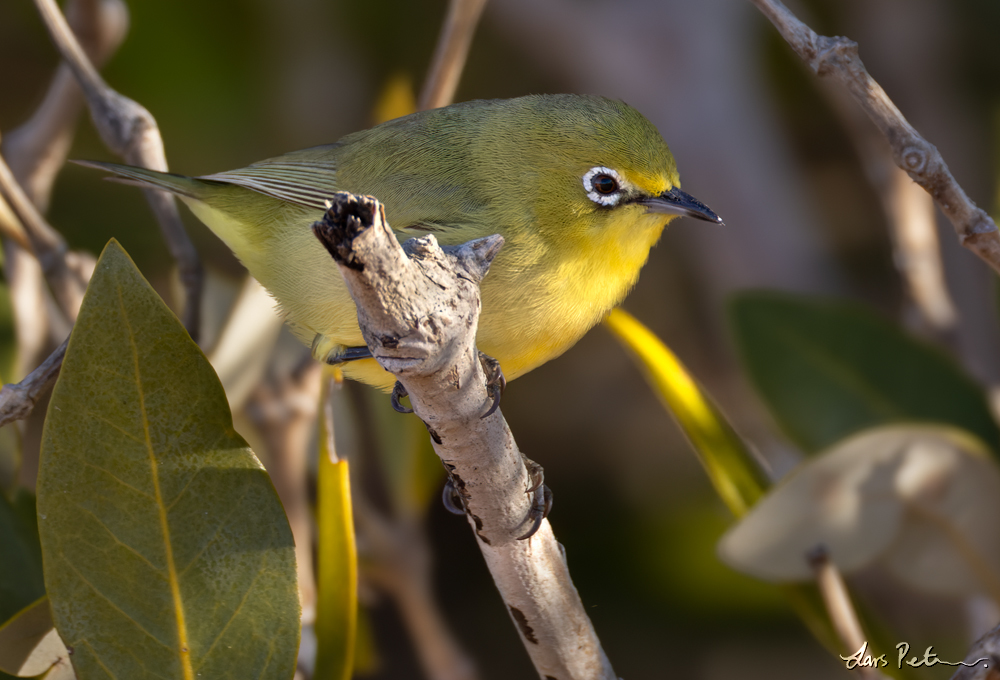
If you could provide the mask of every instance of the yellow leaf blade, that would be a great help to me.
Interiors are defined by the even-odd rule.
[[[320,418],[317,520],[318,531],[317,570],[317,611],[315,629],[317,640],[317,653],[314,677],[318,680],[350,680],[354,665],[355,640],[357,633],[357,558],[350,488],[349,466],[347,460],[337,460],[331,444],[332,440],[325,418]],[[326,403],[330,381],[325,380],[322,400]]]
[[[740,516],[761,497],[769,482],[756,458],[718,409],[702,391],[677,358],[650,330],[625,311],[615,308],[603,323],[626,348],[637,362],[652,387],[681,427],[693,446],[719,495],[734,514]]]

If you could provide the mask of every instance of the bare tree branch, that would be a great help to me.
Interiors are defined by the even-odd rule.
[[[58,376],[68,343],[68,337],[46,360],[19,383],[15,384],[5,384],[0,391],[0,427],[16,420],[27,418],[31,413],[36,403],[52,385]]]
[[[840,572],[830,558],[825,548],[819,546],[806,557],[815,574],[816,581],[828,613],[842,644],[849,654],[853,654],[867,644],[861,625]],[[886,680],[886,676],[872,667],[857,666],[857,670],[861,677],[867,680]]]
[[[271,384],[262,382],[251,396],[246,411],[264,438],[267,451],[266,467],[284,508],[295,539],[299,594],[304,624],[312,624],[315,618],[316,600],[316,586],[313,568],[313,534],[307,480],[309,442],[314,435],[320,384],[321,366],[307,355],[297,370]]]
[[[894,263],[904,280],[911,300],[925,325],[942,335],[954,330],[959,315],[947,287],[937,231],[936,214],[933,199],[896,166],[887,142],[865,117],[865,113],[853,103],[847,91],[827,82],[828,87],[822,88],[833,109],[840,117],[857,154],[870,184],[878,195],[891,232],[894,250]]]
[[[571,579],[562,552],[546,520],[530,539],[520,540],[533,504],[531,476],[499,410],[483,418],[491,403],[475,344],[480,303],[478,284],[503,241],[496,235],[442,251],[433,236],[409,240],[402,248],[385,222],[384,211],[377,201],[341,193],[334,195],[332,206],[313,230],[337,262],[358,308],[359,325],[369,347],[381,366],[396,375],[408,393],[415,412],[427,426],[436,450],[460,491],[474,532],[507,609],[540,676],[569,679],[616,679]]]
[[[21,223],[1,194],[0,195],[0,237],[11,240],[25,250],[31,251],[31,246],[23,227]]]
[[[473,36],[480,17],[486,4],[486,0],[451,0],[448,11],[425,84],[418,101],[418,109],[423,110],[442,107],[452,103],[467,58]]]
[[[162,140],[154,118],[144,107],[114,91],[105,83],[83,51],[54,0],[34,0],[57,48],[83,90],[95,124],[105,144],[129,163],[165,172],[167,167]],[[168,247],[178,266],[181,281],[186,292],[183,316],[184,324],[192,338],[198,339],[200,320],[200,299],[203,282],[203,273],[197,252],[185,231],[173,197],[164,191],[146,190],[145,194],[156,216]]]
[[[25,192],[40,211],[46,212],[55,177],[64,164],[72,142],[75,123],[83,104],[82,92],[66,62],[59,65],[44,99],[30,119],[18,128],[6,134],[3,143],[3,154]],[[89,58],[96,64],[104,64],[122,43],[128,28],[128,12],[123,0],[70,0],[66,6],[67,19]]]
[[[889,98],[879,84],[869,75],[859,57],[856,43],[845,38],[819,36],[797,18],[778,0],[750,0],[772,22],[793,49],[817,76],[831,78],[844,86],[890,143],[895,163],[929,193],[952,224],[961,244],[971,250],[1000,274],[1000,233],[990,216],[972,202],[955,180],[937,149],[919,135]]]
[[[61,235],[50,226],[22,189],[5,161],[0,156],[0,191],[23,226],[30,246],[36,257],[61,309],[69,319],[75,320],[90,276],[83,276],[92,269],[93,264],[86,261],[88,256],[71,253]]]

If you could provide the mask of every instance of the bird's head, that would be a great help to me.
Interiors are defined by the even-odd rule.
[[[624,103],[599,97],[563,95],[524,99],[526,105],[536,109],[522,119],[533,121],[517,144],[528,156],[521,168],[531,168],[530,175],[522,178],[535,186],[532,215],[537,228],[547,239],[578,246],[645,251],[655,242],[666,223],[676,216],[686,216],[722,225],[721,219],[701,201],[680,190],[677,169],[672,155],[656,128],[636,110]]]

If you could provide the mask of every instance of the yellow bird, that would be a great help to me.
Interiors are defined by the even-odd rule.
[[[679,214],[721,224],[720,218],[701,202],[680,190],[674,159],[656,128],[636,110],[621,102],[595,96],[536,95],[506,100],[472,101],[409,115],[344,137],[340,141],[253,163],[249,167],[194,178],[108,163],[83,163],[110,171],[127,180],[174,193],[226,244],[277,300],[293,330],[323,362],[337,363],[359,353],[347,350],[364,346],[354,306],[335,263],[310,230],[333,191],[373,195],[384,204],[388,221],[400,240],[431,233],[443,244],[457,244],[499,232],[506,242],[482,284],[482,311],[477,338],[478,349],[498,360],[506,378],[512,380],[566,351],[628,294],[667,222]],[[369,358],[345,363],[345,375],[388,390],[395,379]]]

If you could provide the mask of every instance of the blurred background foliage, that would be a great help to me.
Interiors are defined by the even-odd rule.
[[[534,92],[587,92],[625,99],[656,124],[676,155],[684,187],[724,216],[725,229],[682,220],[667,230],[625,307],[667,342],[779,474],[794,464],[797,454],[768,416],[738,368],[723,310],[734,290],[763,287],[857,299],[883,317],[924,335],[897,273],[885,215],[829,95],[749,3],[720,0],[492,0],[477,34],[456,100],[511,97]],[[714,544],[732,520],[680,433],[609,333],[598,327],[570,352],[511,385],[502,407],[524,453],[543,464],[557,500],[551,524],[565,547],[577,586],[616,671],[624,677],[846,678],[841,665],[811,639],[775,589],[735,573],[717,561]],[[388,80],[404,76],[419,89],[445,10],[445,0],[213,0],[132,1],[129,37],[103,73],[110,85],[149,108],[160,124],[171,169],[188,174],[207,174],[336,138],[371,124],[374,104]],[[1000,119],[1000,59],[992,46],[1000,28],[1000,6],[990,0],[805,0],[789,4],[817,32],[857,39],[865,64],[916,128],[938,147],[961,185],[982,208],[994,210]],[[434,502],[428,515],[438,584],[446,614],[487,678],[529,677],[532,672],[466,526]],[[162,294],[169,290],[171,263],[140,191],[103,182],[98,174],[71,165],[58,180],[49,217],[73,247],[98,253],[109,238],[116,237]],[[960,248],[947,223],[940,230],[948,283],[960,315],[954,330],[933,336],[984,386],[1000,383],[1000,359],[992,277],[982,263]],[[43,95],[57,58],[33,6],[25,0],[0,2],[0,130],[8,131],[27,119]],[[934,646],[943,659],[962,659],[966,648],[958,603],[924,599],[910,611],[912,647]],[[381,679],[417,677],[415,656],[392,605],[384,598],[371,609]],[[188,214],[187,223],[208,267],[234,280],[242,269],[221,243]],[[112,160],[87,122],[80,126],[71,158]],[[947,677],[948,669],[922,669],[920,677]]]

